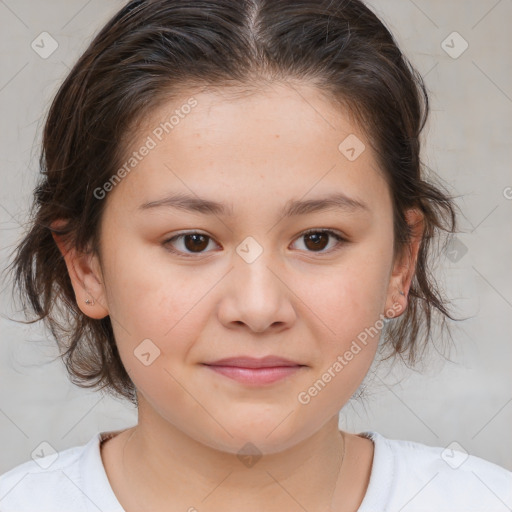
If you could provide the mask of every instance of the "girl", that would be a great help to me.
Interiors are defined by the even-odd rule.
[[[389,439],[376,432],[349,433],[338,429],[338,413],[359,388],[376,356],[381,338],[384,349],[413,363],[428,345],[433,313],[454,320],[430,276],[430,243],[441,231],[456,232],[453,199],[423,177],[419,137],[428,115],[428,98],[422,79],[401,53],[388,29],[361,1],[303,0],[139,0],[130,2],[107,23],[75,65],[53,101],[44,132],[41,181],[35,192],[33,226],[19,245],[12,267],[25,303],[51,327],[73,381],[130,399],[138,408],[138,425],[119,431],[99,432],[88,443],[20,465],[0,477],[1,511],[247,511],[495,511],[510,510],[512,473],[490,462],[455,450]]]

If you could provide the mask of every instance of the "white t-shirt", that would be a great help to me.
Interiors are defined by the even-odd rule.
[[[414,442],[388,439],[376,432],[369,431],[360,433],[374,442],[374,457],[368,489],[358,512],[510,512],[512,508],[512,472],[486,460],[455,450],[433,447]],[[70,448],[57,453],[21,464],[0,476],[0,512],[124,512],[109,483],[100,454],[100,442],[121,431],[97,432],[87,444]]]

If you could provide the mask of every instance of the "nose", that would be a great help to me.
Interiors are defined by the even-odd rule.
[[[222,294],[218,310],[218,317],[226,328],[241,328],[245,326],[253,332],[262,333],[270,330],[277,332],[290,328],[296,317],[293,301],[292,283],[289,283],[282,267],[264,251],[255,261],[249,262],[238,256],[234,257],[234,267],[229,273],[223,285]]]

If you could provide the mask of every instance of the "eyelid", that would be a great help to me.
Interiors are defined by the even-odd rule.
[[[301,232],[294,238],[294,242],[302,237],[312,233],[326,233],[332,235],[337,241],[336,246],[327,251],[304,251],[308,253],[321,255],[328,254],[335,252],[341,248],[340,246],[349,243],[348,238],[343,233],[336,229],[330,228],[310,228]],[[166,239],[161,243],[165,248],[174,240],[187,235],[196,234],[205,236],[210,240],[219,245],[212,236],[199,230],[186,230],[188,231],[178,232],[171,237]],[[176,250],[171,247],[167,250],[180,256],[193,258],[202,257],[209,254],[211,251],[199,253],[188,253]]]
[[[176,250],[172,247],[170,243],[176,239],[189,235],[195,234],[202,235],[206,237],[210,240],[219,245],[212,236],[206,233],[199,230],[186,230],[188,231],[179,232],[175,234],[171,237],[165,239],[162,244],[167,250],[179,256],[195,258],[203,257],[213,251],[211,251],[200,253],[188,253]],[[169,244],[170,248],[166,248]]]
[[[329,250],[325,251],[304,251],[308,254],[317,255],[327,255],[335,252],[342,248],[340,246],[347,244],[349,241],[347,237],[343,233],[338,230],[331,228],[310,228],[300,233],[294,240],[294,241],[299,239],[311,233],[326,233],[332,235],[337,241],[335,247]]]

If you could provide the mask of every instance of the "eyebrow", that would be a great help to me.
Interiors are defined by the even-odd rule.
[[[368,205],[362,201],[348,196],[342,193],[335,193],[316,199],[302,200],[291,200],[286,203],[280,213],[280,217],[289,217],[302,215],[329,210],[340,210],[348,213],[363,212],[370,212]],[[233,209],[231,205],[227,205],[208,199],[181,193],[175,193],[158,200],[147,202],[139,206],[139,210],[143,211],[163,207],[184,210],[189,212],[222,216],[233,216]]]

